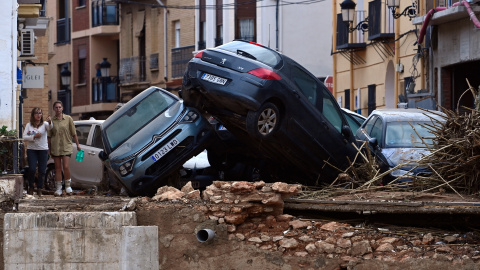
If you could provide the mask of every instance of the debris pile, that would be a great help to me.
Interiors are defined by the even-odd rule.
[[[445,123],[438,129],[434,131],[436,148],[431,154],[423,159],[420,163],[429,165],[435,176],[429,183],[420,183],[424,186],[428,184],[428,188],[441,188],[449,189],[461,194],[472,194],[480,192],[480,110],[469,109],[468,113],[461,113],[445,110],[444,111],[448,116]]]

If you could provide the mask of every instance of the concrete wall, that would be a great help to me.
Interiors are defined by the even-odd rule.
[[[4,217],[3,240],[4,269],[158,269],[158,235],[156,226],[137,227],[136,213],[132,212],[70,212],[44,213],[7,213]]]

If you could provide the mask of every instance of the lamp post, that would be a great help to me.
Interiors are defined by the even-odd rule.
[[[100,64],[101,72],[101,76],[104,77],[109,77],[109,73],[111,65],[107,60],[107,58],[103,58],[102,64],[101,62]]]
[[[387,5],[390,10],[391,8],[392,14],[395,20],[396,19],[400,18],[402,16],[407,16],[411,19],[410,20],[415,17],[416,17],[416,9],[414,4],[407,7],[400,13],[396,13],[396,10],[399,8],[400,4],[400,0],[387,0]]]
[[[70,114],[71,103],[70,80],[71,82],[71,73],[68,69],[68,65],[66,64],[65,64],[62,71],[60,73],[62,85],[66,87],[65,92],[65,112],[66,114]]]
[[[342,15],[342,21],[348,25],[348,31],[351,32],[358,30],[364,32],[368,31],[368,18],[360,22],[354,27],[350,27],[350,26],[354,21],[355,15],[355,11],[356,3],[351,0],[345,0],[340,4]]]

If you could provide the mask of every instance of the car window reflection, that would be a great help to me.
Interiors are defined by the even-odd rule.
[[[109,146],[112,150],[119,146],[122,143],[145,126],[159,115],[169,108],[168,107],[177,101],[168,95],[164,95],[159,91],[154,91],[135,106],[130,109],[107,127],[107,132],[106,132]]]

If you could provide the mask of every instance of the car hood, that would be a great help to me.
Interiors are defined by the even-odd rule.
[[[167,136],[169,131],[180,121],[185,109],[183,102],[177,102],[159,116],[158,116],[145,126],[139,130],[131,137],[111,153],[110,152],[109,158],[116,161],[125,160],[137,155],[142,151],[146,149],[159,140]]]
[[[402,168],[410,168],[419,163],[415,161],[420,160],[423,156],[427,155],[431,152],[425,148],[385,148],[381,150],[383,155],[387,160],[390,167],[394,167],[400,164],[404,164],[409,163],[409,164]]]

